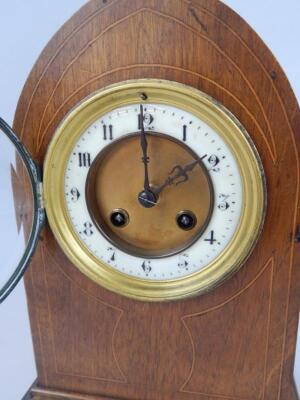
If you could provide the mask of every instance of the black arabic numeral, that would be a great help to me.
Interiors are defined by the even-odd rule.
[[[151,129],[150,125],[153,123],[154,119],[153,115],[147,112],[144,113],[144,119],[143,117],[144,122],[144,126],[146,126],[150,128]],[[141,114],[138,114],[138,130],[141,130],[142,128]]]
[[[183,269],[188,270],[189,268],[189,258],[188,254],[184,254],[179,257],[178,267],[182,270]]]
[[[222,202],[218,205],[218,207],[221,211],[225,211],[231,206],[227,203],[229,202],[224,201]]]
[[[107,249],[109,253],[109,258],[108,263],[114,263],[116,259],[116,252],[114,248],[110,247],[108,248]]]
[[[220,202],[218,206],[218,208],[222,211],[226,211],[230,206],[228,202],[227,201],[229,197],[228,195],[222,194],[220,195],[219,196]]]
[[[205,239],[205,241],[209,242],[211,246],[212,245],[217,241],[216,240],[214,237],[214,233],[213,229],[210,233],[210,238]]]
[[[214,172],[219,172],[220,170],[220,168],[216,168],[220,162],[220,160],[217,156],[213,154],[214,155],[211,155],[208,159],[208,161]]]
[[[73,187],[70,191],[71,196],[71,200],[74,202],[77,202],[80,197],[80,193],[78,189],[75,187]]]
[[[93,225],[89,222],[85,222],[87,223],[84,223],[84,226],[85,228],[83,232],[85,233],[85,235],[89,237],[93,235],[93,233],[94,233],[92,229]]]
[[[147,276],[148,276],[151,271],[152,271],[151,262],[152,261],[146,260],[148,261],[144,261],[142,264],[142,268]]]

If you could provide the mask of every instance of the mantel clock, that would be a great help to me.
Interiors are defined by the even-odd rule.
[[[9,171],[17,226],[23,241],[1,276],[1,300],[5,299],[18,282],[32,258],[25,280],[39,378],[28,393],[28,399],[98,400],[102,399],[209,400],[221,399],[232,400],[297,400],[293,377],[293,367],[299,309],[299,235],[298,230],[300,112],[295,98],[283,72],[268,49],[246,23],[220,1],[192,0],[91,0],[55,35],[38,60],[26,83],[16,112],[13,130],[1,119],[2,140],[16,148],[16,158]]]

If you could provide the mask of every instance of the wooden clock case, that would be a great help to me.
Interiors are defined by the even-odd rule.
[[[173,400],[297,400],[293,376],[293,369],[299,311],[300,274],[299,200],[299,154],[300,114],[298,105],[286,77],[271,53],[248,25],[234,12],[217,0],[91,0],[63,26],[46,47],[29,76],[19,102],[13,127],[41,166],[54,131],[67,112],[90,93],[119,81],[150,77],[180,82],[204,91],[226,106],[242,123],[250,134],[262,159],[267,179],[268,199],[266,220],[262,234],[251,256],[238,273],[210,293],[188,300],[164,303],[150,303],[134,301],[107,291],[90,280],[71,264],[56,242],[48,226],[44,229],[37,251],[25,277],[32,332],[39,377],[26,397],[40,400],[47,399],[98,400],[102,399]]]

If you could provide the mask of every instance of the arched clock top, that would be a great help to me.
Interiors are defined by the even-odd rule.
[[[265,220],[261,234],[250,256],[244,259],[243,266],[225,282],[200,296],[173,302],[140,302],[106,289],[74,267],[74,259],[65,256],[48,225],[43,234],[43,240],[26,277],[26,283],[37,357],[40,368],[37,388],[32,389],[33,396],[48,396],[54,386],[64,393],[86,393],[128,398],[162,397],[180,399],[184,396],[193,400],[202,396],[232,398],[297,399],[292,377],[299,307],[299,250],[295,239],[299,223],[299,152],[300,116],[299,107],[284,73],[272,54],[255,32],[234,12],[218,0],[91,0],[64,25],[48,44],[31,73],[21,95],[13,126],[41,166],[57,131],[69,113],[75,110],[87,97],[122,82],[148,79],[174,82],[202,92],[226,108],[247,131],[261,161],[267,184],[267,204]],[[99,347],[85,322],[91,320],[100,325],[105,320],[105,346]],[[182,126],[180,147],[175,140],[172,149],[185,157],[189,125]],[[103,210],[97,201],[94,216],[111,243],[113,233],[102,224]],[[123,219],[127,223],[131,216],[126,207],[120,205],[113,208],[115,221]],[[188,223],[190,217],[202,220],[196,211],[183,207],[177,213]],[[67,312],[70,331],[79,333],[64,339],[59,334]],[[84,376],[86,336],[91,339],[90,368]],[[72,349],[78,348],[78,365],[72,365],[71,357],[64,357],[59,340],[65,342],[66,354],[72,355]],[[101,136],[109,141],[118,132],[105,121],[106,131],[102,125]],[[91,164],[87,152],[78,150],[73,159],[82,165]],[[119,149],[110,146],[105,154],[98,159],[100,166],[107,156],[116,157]],[[64,146],[71,153],[80,137],[97,118],[79,132],[73,144]],[[93,183],[105,181],[95,163]],[[74,186],[70,196],[84,198],[79,188]],[[145,262],[142,272],[150,275],[152,266]],[[214,243],[216,236],[209,231],[205,239]],[[113,109],[108,108],[100,115],[108,119]],[[173,168],[153,186],[163,184]],[[106,303],[98,312],[94,300]],[[224,366],[217,380],[210,379],[220,368]],[[129,239],[120,233],[118,245]],[[77,232],[90,232],[91,226],[87,225]],[[227,199],[223,198],[221,209],[226,210]],[[146,193],[143,200],[156,202]],[[175,162],[184,169],[190,163]],[[130,339],[135,353],[133,358],[130,353]],[[135,244],[139,251],[145,251],[145,246]],[[185,266],[186,260],[183,256],[178,264]],[[246,210],[251,209],[253,202],[244,205]],[[166,341],[171,329],[174,337]],[[176,188],[191,184],[191,179]],[[102,357],[105,347],[111,349]],[[160,357],[160,370],[155,357]],[[73,157],[64,157],[67,164]],[[205,184],[205,175],[198,173]],[[139,98],[138,105],[146,103]],[[154,379],[149,383],[149,373]],[[176,365],[171,372],[169,365]]]

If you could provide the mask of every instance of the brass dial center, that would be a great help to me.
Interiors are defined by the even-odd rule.
[[[100,153],[91,166],[86,185],[86,199],[91,216],[98,228],[114,245],[124,250],[142,257],[161,257],[176,253],[190,246],[203,232],[211,216],[213,205],[213,191],[211,181],[206,169],[201,161],[188,173],[188,179],[176,178],[179,170],[173,167],[189,165],[199,159],[185,144],[173,138],[155,133],[147,133],[149,164],[148,163],[151,193],[146,194],[143,188],[144,172],[140,143],[140,134],[138,133],[123,138],[113,143]],[[178,223],[178,217],[185,211],[194,216],[195,222],[191,229],[181,229]],[[128,218],[127,223],[120,227],[113,224],[111,217],[114,210],[124,210]],[[159,188],[161,188],[160,194],[154,195]],[[164,182],[170,182],[163,187]]]

